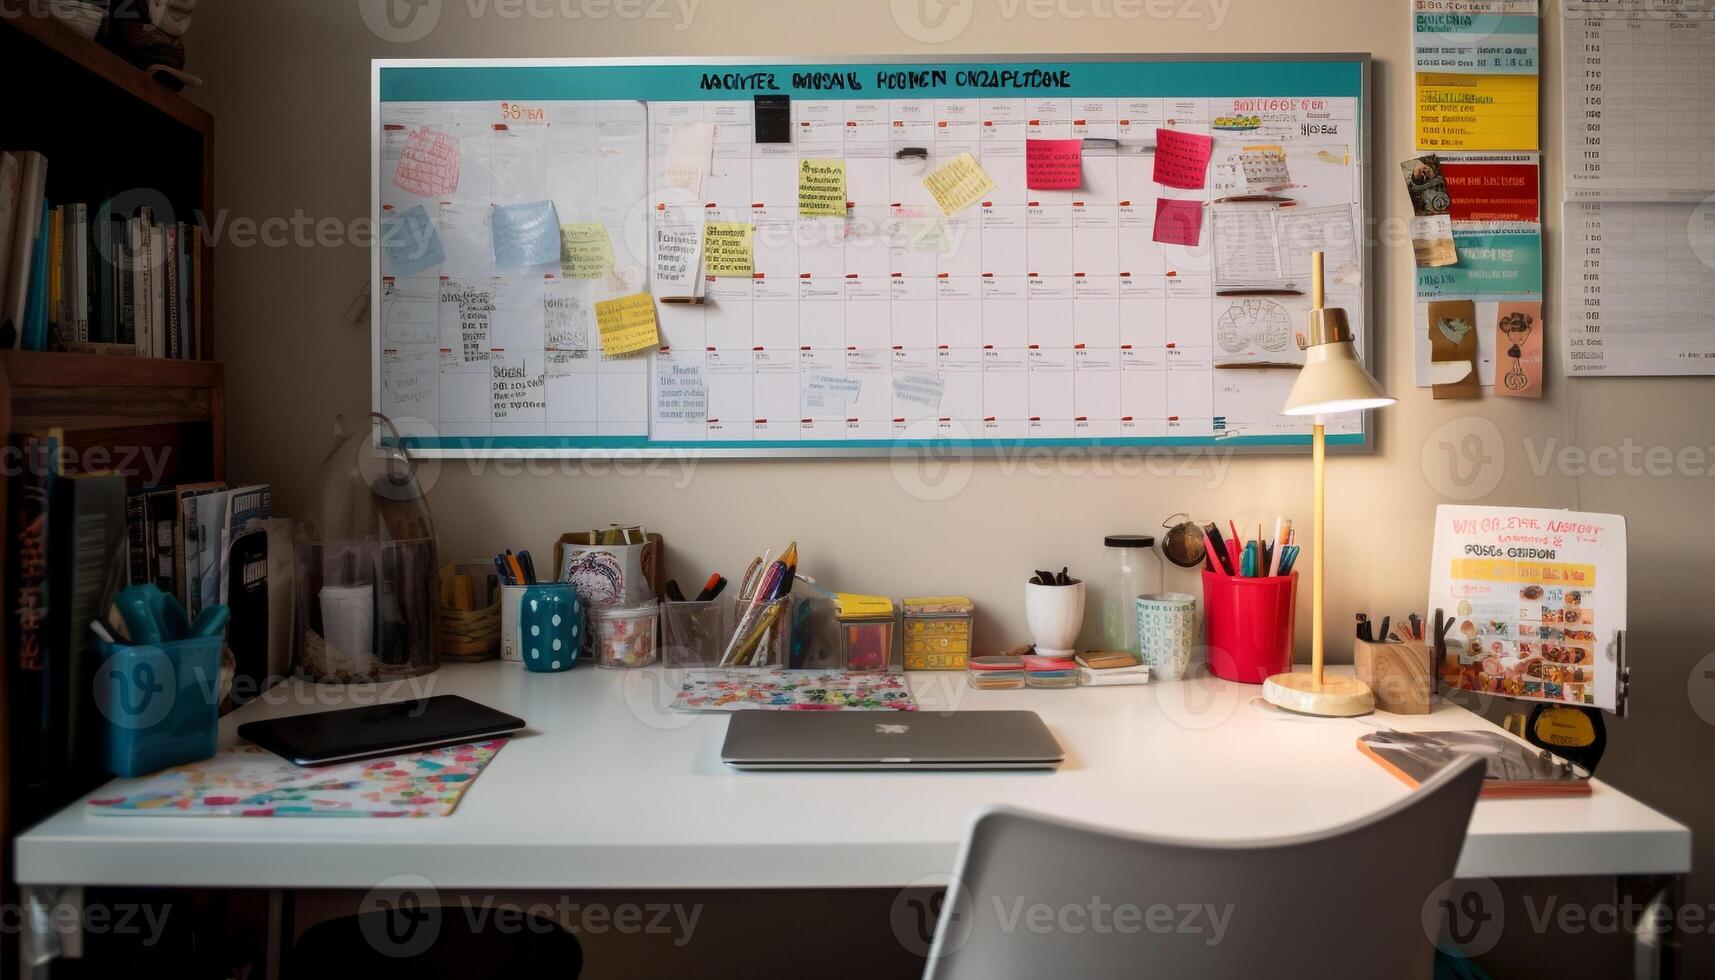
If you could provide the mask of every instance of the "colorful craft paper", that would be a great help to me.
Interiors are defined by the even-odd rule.
[[[135,789],[120,796],[89,799],[88,812],[99,815],[384,818],[450,816],[467,789],[508,740],[502,739],[312,769],[298,766],[255,745],[241,744],[205,760],[168,769],[138,781]]]
[[[902,673],[853,673],[811,670],[725,670],[697,671],[687,674],[673,705],[676,710],[693,712],[710,711],[722,712],[753,709],[776,710],[880,710],[913,711],[917,708]]]

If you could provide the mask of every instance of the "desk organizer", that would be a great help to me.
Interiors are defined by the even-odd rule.
[[[1292,665],[1297,575],[1249,578],[1222,574],[1205,569],[1202,574],[1209,668],[1218,678],[1259,685],[1271,676],[1289,671]]]
[[[1432,676],[1432,655],[1428,645],[1420,641],[1368,642],[1360,639],[1354,641],[1354,662],[1357,678],[1371,688],[1378,710],[1399,714],[1425,714],[1429,713]]]
[[[98,641],[99,663],[94,693],[104,722],[104,764],[112,775],[129,778],[212,757],[216,752],[219,714],[219,681],[224,633],[148,645],[130,645]]]
[[[724,597],[708,601],[664,602],[661,607],[662,655],[667,668],[701,668],[717,666],[733,629],[730,622],[731,602]]]
[[[501,596],[497,578],[492,573],[492,566],[474,560],[444,565],[440,572],[440,595],[435,624],[442,657],[451,661],[474,662],[496,659],[501,653]],[[461,576],[470,583],[471,596],[456,597],[454,584]],[[460,608],[467,597],[472,608]]]

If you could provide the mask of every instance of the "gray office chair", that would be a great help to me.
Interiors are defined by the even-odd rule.
[[[1445,771],[1395,806],[1341,828],[1306,837],[1226,844],[1122,834],[1003,808],[985,813],[975,821],[944,903],[925,976],[929,980],[991,980],[1003,977],[1225,978],[1432,977],[1434,949],[1423,924],[1425,905],[1452,876],[1484,775],[1483,761],[1471,758]]]

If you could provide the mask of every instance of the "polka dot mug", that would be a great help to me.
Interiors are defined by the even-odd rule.
[[[520,599],[516,644],[520,658],[527,669],[534,672],[561,672],[575,667],[585,627],[585,619],[583,603],[570,583],[549,583],[528,586]]]

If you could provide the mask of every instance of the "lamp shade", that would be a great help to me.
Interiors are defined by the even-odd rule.
[[[1306,362],[1293,387],[1282,411],[1286,416],[1327,415],[1389,406],[1397,403],[1362,366],[1350,340],[1311,345],[1306,351]]]

